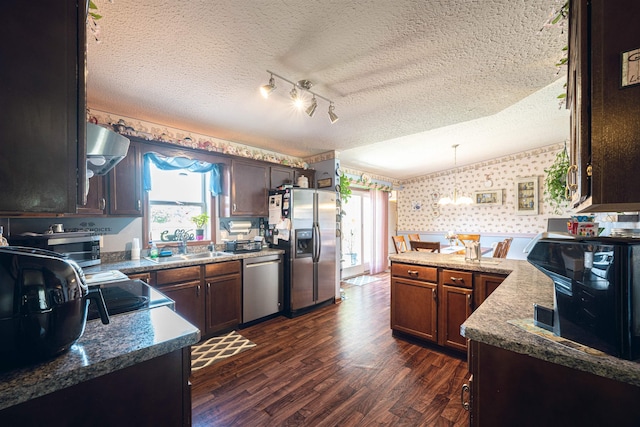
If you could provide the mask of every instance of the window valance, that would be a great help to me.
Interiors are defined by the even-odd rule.
[[[143,178],[144,190],[148,191],[152,189],[151,174],[151,163],[161,170],[185,170],[197,173],[210,173],[210,189],[212,196],[222,194],[220,165],[197,160],[190,159],[185,157],[167,157],[151,152],[144,154]]]

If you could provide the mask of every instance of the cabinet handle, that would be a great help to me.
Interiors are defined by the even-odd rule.
[[[434,300],[437,300],[437,288],[433,288],[432,291],[432,295]]]
[[[418,271],[414,270],[408,270],[407,273],[410,276],[414,277],[418,277],[419,273]]]
[[[233,212],[236,212],[237,208],[236,207],[236,203],[233,203],[233,209],[232,207]]]
[[[141,201],[139,198],[136,203],[137,210],[140,211],[141,211]]]
[[[210,282],[207,282],[207,294],[211,295],[210,294],[211,284]]]
[[[462,385],[461,394],[461,404],[465,411],[469,411],[470,409],[470,403],[467,401],[465,401],[465,393],[469,393],[470,392],[470,388],[468,384],[464,384]]]
[[[196,290],[196,296],[199,297],[200,295],[201,290],[201,286],[199,285],[197,285]]]
[[[106,199],[104,198],[102,198],[99,204],[99,208],[100,210],[104,210],[106,207]]]
[[[573,164],[568,167],[567,171],[566,180],[566,187],[569,192],[573,192],[577,190],[577,179],[576,175],[577,171],[578,170],[577,165]]]
[[[453,277],[449,278],[452,280],[451,281],[455,282],[459,281],[464,282],[464,278],[460,278]]]
[[[473,306],[472,305],[472,295],[470,294],[467,295],[468,303],[469,307]]]

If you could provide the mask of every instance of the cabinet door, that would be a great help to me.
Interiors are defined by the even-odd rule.
[[[78,214],[100,215],[106,213],[107,202],[106,201],[107,193],[106,195],[105,176],[94,176],[89,181],[89,190],[87,196],[87,201],[85,205],[79,205],[77,209]]]
[[[437,284],[393,277],[391,281],[391,328],[395,331],[406,333],[425,340],[437,342]]]
[[[200,329],[203,334],[205,330],[204,317],[204,294],[200,280],[159,287],[158,290],[164,294],[175,302],[175,309],[181,316]]]
[[[479,307],[484,301],[504,280],[506,276],[483,274],[477,274],[475,280],[475,284],[474,288],[475,292],[475,307]]]
[[[272,167],[270,169],[270,188],[273,189],[285,184],[294,184],[294,170],[290,168]]]
[[[439,344],[444,346],[463,351],[467,351],[466,339],[460,333],[460,326],[470,315],[472,311],[473,303],[472,299],[473,293],[472,289],[461,288],[447,285],[443,285],[441,293],[439,310],[440,314],[439,340]]]
[[[231,178],[231,216],[267,216],[267,201],[269,182],[269,167],[258,163],[242,161],[233,159],[232,163]]]
[[[140,152],[140,147],[131,141],[128,152],[126,157],[119,162],[108,174],[109,182],[109,213],[113,215],[142,216],[142,176]]]
[[[86,1],[64,0],[34,3],[20,0],[2,0],[0,10],[0,84],[0,103],[2,110],[0,117],[1,142],[0,147],[0,182],[3,190],[0,199],[0,212],[75,213],[78,202],[83,203],[86,148],[85,41]]]
[[[205,279],[206,285],[206,331],[207,335],[220,331],[232,329],[238,326],[241,321],[241,296],[242,288],[240,274],[234,274],[218,277],[208,277]]]

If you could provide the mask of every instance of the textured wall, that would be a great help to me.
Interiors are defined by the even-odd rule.
[[[546,219],[551,216],[567,216],[568,214],[554,215],[549,205],[543,202],[544,169],[552,164],[557,153],[564,148],[562,143],[458,168],[455,179],[460,190],[472,196],[474,191],[495,190],[502,189],[502,204],[498,205],[438,206],[437,200],[441,194],[452,192],[454,185],[454,176],[453,169],[409,180],[403,182],[403,189],[398,192],[398,232],[420,231],[428,232],[453,230],[459,232],[503,233],[511,235],[533,234],[546,230]],[[539,215],[516,215],[516,198],[515,185],[516,179],[538,175],[539,189]],[[490,188],[484,187],[487,177],[494,183]],[[452,158],[446,158],[442,162],[452,162]]]

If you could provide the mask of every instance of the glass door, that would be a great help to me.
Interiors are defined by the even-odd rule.
[[[342,273],[342,279],[362,274],[369,271],[369,265],[372,254],[373,231],[371,198],[368,191],[359,191],[354,189],[351,197],[347,202],[342,204],[342,209],[344,213],[342,220],[342,239],[341,243],[342,253],[341,261]]]

